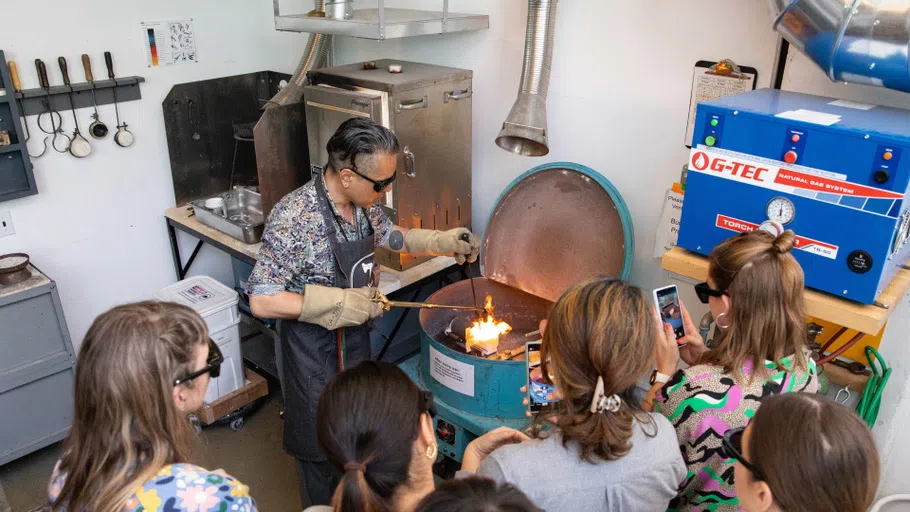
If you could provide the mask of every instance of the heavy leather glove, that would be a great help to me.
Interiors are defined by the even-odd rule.
[[[454,256],[460,265],[467,260],[472,263],[476,261],[480,250],[480,240],[466,228],[457,228],[446,231],[415,229],[410,229],[405,238],[405,246],[406,252],[415,254],[426,253],[438,255]],[[462,235],[467,235],[469,242],[462,240]]]
[[[306,285],[304,291],[304,299],[298,321],[316,324],[330,330],[364,324],[371,319],[380,316],[383,312],[382,304],[373,301],[375,289],[368,287],[361,288],[345,289],[315,285]]]

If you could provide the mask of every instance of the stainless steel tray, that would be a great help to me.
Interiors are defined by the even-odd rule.
[[[244,187],[210,197],[222,197],[224,201],[224,208],[216,210],[210,209],[204,206],[206,198],[190,201],[195,215],[200,222],[247,244],[255,244],[261,241],[264,225],[264,219],[262,211],[262,203],[260,194]]]

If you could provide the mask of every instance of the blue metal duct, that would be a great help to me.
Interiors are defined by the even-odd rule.
[[[906,0],[767,0],[774,19],[774,28],[792,45],[804,53],[828,74],[831,80],[879,86],[910,93],[910,3]]]

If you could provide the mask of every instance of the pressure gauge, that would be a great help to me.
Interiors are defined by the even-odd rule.
[[[782,224],[787,224],[793,220],[795,216],[795,207],[791,201],[784,197],[774,197],[768,204],[766,208],[766,213],[769,220],[773,220],[781,223]]]

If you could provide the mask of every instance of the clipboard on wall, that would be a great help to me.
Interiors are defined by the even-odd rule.
[[[732,60],[726,59],[718,62],[714,62],[701,60],[696,62],[693,73],[689,112],[684,142],[685,147],[690,147],[693,135],[697,104],[703,102],[755,89],[757,80],[758,72],[754,67],[736,65]]]

